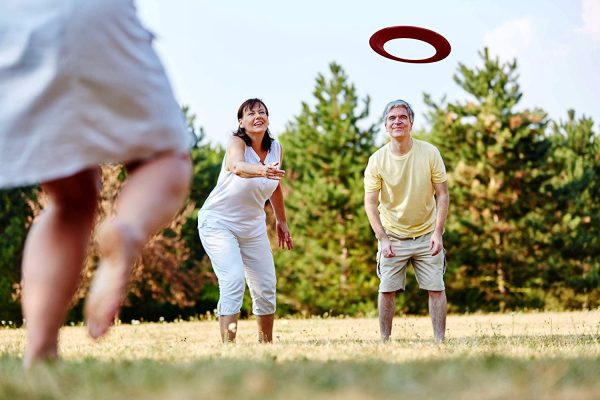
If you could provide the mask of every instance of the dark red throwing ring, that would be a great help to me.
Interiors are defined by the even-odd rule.
[[[431,30],[419,27],[411,26],[394,26],[381,29],[373,34],[370,39],[369,43],[372,49],[379,54],[387,58],[398,61],[409,63],[430,63],[439,61],[445,58],[450,54],[451,48],[450,43],[441,35]],[[406,59],[397,57],[390,54],[384,49],[384,45],[391,40],[402,38],[414,39],[426,42],[434,47],[436,52],[432,57],[424,59]]]

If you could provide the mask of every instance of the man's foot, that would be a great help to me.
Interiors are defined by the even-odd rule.
[[[84,308],[84,314],[90,336],[95,339],[100,337],[106,333],[112,324],[126,295],[128,281],[132,266],[142,246],[143,240],[140,234],[136,234],[129,226],[121,225],[114,221],[105,222],[98,232],[97,239],[101,260],[93,278]]]

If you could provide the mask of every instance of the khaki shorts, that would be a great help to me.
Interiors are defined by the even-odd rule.
[[[443,278],[446,269],[445,254],[445,250],[443,250],[435,256],[432,256],[429,249],[432,232],[416,238],[402,239],[390,232],[386,232],[390,240],[395,256],[390,258],[386,258],[382,256],[380,243],[378,244],[377,263],[377,274],[380,279],[379,292],[394,292],[400,290],[405,290],[406,275],[407,267],[409,262],[413,265],[417,281],[421,289],[431,291],[440,291],[445,290]]]

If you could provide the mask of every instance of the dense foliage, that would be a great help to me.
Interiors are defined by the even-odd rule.
[[[10,321],[14,323],[20,322],[20,306],[18,300],[18,285],[20,281],[20,266],[25,239],[33,218],[38,191],[38,187],[31,187],[0,190],[0,319],[6,323]]]
[[[548,132],[548,119],[542,110],[517,109],[522,95],[517,80],[517,61],[502,64],[485,50],[481,53],[483,67],[472,69],[460,64],[455,80],[465,91],[469,100],[437,105],[427,94],[425,98],[430,107],[429,118],[431,123],[430,140],[440,148],[448,168],[451,208],[446,231],[446,244],[449,256],[448,287],[453,310],[499,310],[521,308],[577,308],[598,305],[598,280],[599,256],[591,249],[598,249],[598,240],[589,229],[598,218],[598,209],[592,199],[598,192],[596,178],[598,171],[598,135],[592,132],[592,120],[575,121],[572,111],[568,123],[554,124],[553,130]]]
[[[353,314],[373,310],[375,304],[377,280],[374,274],[375,243],[363,208],[363,172],[369,157],[375,149],[374,141],[376,131],[374,125],[361,129],[361,122],[368,116],[369,98],[363,99],[361,109],[355,89],[340,66],[334,63],[330,67],[330,78],[319,74],[314,92],[316,103],[313,108],[303,102],[301,112],[280,137],[284,152],[284,167],[288,172],[284,181],[289,224],[295,240],[294,252],[276,252],[280,312],[300,312],[304,314]]]

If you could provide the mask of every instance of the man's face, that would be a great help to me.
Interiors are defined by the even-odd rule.
[[[395,138],[402,138],[410,135],[412,128],[412,123],[410,120],[409,114],[405,107],[394,107],[388,114],[385,123],[385,127],[390,137]]]

